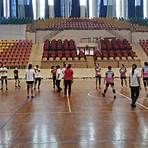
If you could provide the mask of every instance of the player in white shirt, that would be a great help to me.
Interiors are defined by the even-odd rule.
[[[131,89],[131,98],[132,100],[131,107],[134,108],[136,107],[136,102],[139,96],[139,92],[141,88],[140,83],[140,78],[139,73],[137,69],[137,65],[135,64],[133,64],[132,67],[132,69],[129,74],[129,85]]]
[[[34,79],[35,73],[33,68],[32,70],[32,64],[30,64],[29,63],[28,68],[26,71],[25,77],[27,85],[27,98],[29,98],[29,90],[31,90],[31,98],[35,97],[33,95],[33,89]]]
[[[63,73],[59,65],[55,67],[57,68],[56,75],[56,85],[59,93],[62,89],[60,86],[61,80],[63,77]]]
[[[62,78],[64,78],[65,71],[67,67],[67,64],[64,63],[62,70]],[[66,81],[63,81],[63,86],[65,86],[64,82]]]
[[[63,77],[65,72],[65,71],[67,67],[67,64],[64,64],[62,69]]]
[[[42,77],[41,70],[40,70],[38,65],[37,64],[34,70],[35,70],[35,80],[34,89],[36,89],[36,86],[38,82],[38,89],[40,89],[40,86]]]
[[[0,69],[1,81],[1,90],[3,90],[4,81],[5,81],[6,89],[7,90],[8,90],[7,83],[7,75],[8,71],[5,65],[2,65]]]

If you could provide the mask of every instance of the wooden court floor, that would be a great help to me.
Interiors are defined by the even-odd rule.
[[[21,89],[15,89],[13,80],[9,81],[8,91],[0,91],[0,148],[148,148],[148,100],[145,99],[144,90],[142,88],[136,109],[132,110],[130,106],[129,88],[121,88],[120,85],[119,80],[116,80],[117,99],[113,101],[113,96],[111,90],[108,91],[105,98],[100,95],[103,90],[103,84],[102,89],[97,91],[95,88],[95,79],[87,79],[85,80],[74,80],[72,88],[72,94],[71,98],[64,98],[62,91],[60,95],[52,90],[51,80],[42,80],[41,90],[35,92],[35,98],[31,101],[26,99],[26,86],[25,81],[21,81]]]

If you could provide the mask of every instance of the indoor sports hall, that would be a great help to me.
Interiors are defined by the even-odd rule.
[[[0,148],[148,148],[148,0],[0,0]]]

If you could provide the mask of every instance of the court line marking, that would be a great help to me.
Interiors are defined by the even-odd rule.
[[[25,99],[21,105],[20,103],[20,106],[13,112],[12,113],[8,119],[9,120],[6,120],[4,124],[1,126],[0,125],[0,130],[2,130],[9,122],[10,121],[14,118],[18,111],[19,111],[27,104],[28,100],[29,99]]]
[[[92,91],[88,93],[88,96],[95,98],[97,98],[97,100],[99,96],[92,95],[90,95],[94,92]],[[128,102],[130,101],[126,100],[125,99],[125,103],[130,104]],[[120,97],[119,99],[121,99]],[[123,101],[123,100],[122,99],[122,101]]]
[[[68,96],[67,98],[68,110],[70,114],[72,111],[70,102],[70,98]]]
[[[54,141],[50,140],[50,141],[48,140],[44,142],[22,142],[12,143],[8,143],[4,142],[6,143],[1,143],[0,146],[10,146],[25,145],[29,145],[31,144],[36,145],[41,144],[39,145],[50,144],[56,144],[54,143],[58,144],[56,143],[63,144],[80,144],[80,142],[77,140],[63,140],[58,142],[53,140]],[[119,139],[114,139],[108,140],[110,139],[97,140],[99,141],[95,140],[81,140],[81,143],[97,143],[97,144],[100,143],[104,143],[108,142],[109,144],[109,142],[113,143],[111,142],[119,143],[128,142],[126,143],[131,142],[132,142],[137,144],[141,142],[148,142],[148,139],[136,140],[138,141],[134,140],[130,140],[126,138],[121,139],[117,140]],[[87,133],[85,136],[89,136]],[[97,137],[98,139],[98,136]]]
[[[129,100],[131,102],[132,99],[129,97],[123,94],[116,90],[117,94],[118,94]],[[137,101],[137,104],[147,110],[148,110],[148,106],[147,108],[146,106],[142,104]]]
[[[121,96],[125,98],[130,102],[131,102],[131,98],[123,94],[116,90],[116,93]],[[137,104],[146,110],[148,110],[148,107],[145,106],[137,101]],[[96,98],[99,98],[96,96],[90,94],[94,92],[90,91],[88,94],[88,96]]]

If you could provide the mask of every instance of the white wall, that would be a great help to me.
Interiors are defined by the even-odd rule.
[[[28,40],[32,40],[33,43],[35,43],[35,33],[26,32],[26,39]]]
[[[86,38],[91,37],[89,38],[98,37],[103,37],[101,38],[108,37],[114,37],[113,35],[108,32],[104,30],[65,30],[63,31],[62,31],[52,38],[53,39],[63,39],[61,40],[68,39],[72,39],[76,41],[76,43],[79,43],[81,38]]]
[[[4,39],[11,40],[17,40],[22,39],[22,40],[26,39],[26,25],[0,25],[0,40],[6,40]]]
[[[133,32],[132,35],[132,42],[136,43],[140,41],[138,40],[143,40],[144,38],[144,40],[147,39],[148,39],[148,32]]]
[[[129,41],[131,41],[131,32],[128,30],[114,30],[115,32],[121,36]]]
[[[44,42],[44,38],[49,35],[52,31],[37,31],[36,34],[36,43],[43,43]]]

